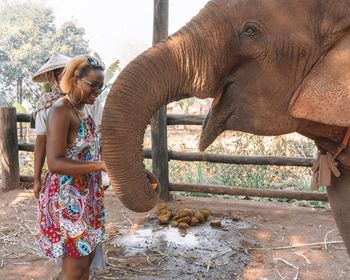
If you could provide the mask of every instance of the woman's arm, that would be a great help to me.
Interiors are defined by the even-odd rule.
[[[67,106],[63,105],[53,106],[49,114],[47,126],[48,131],[47,136],[46,155],[47,153],[47,162],[49,170],[55,173],[74,176],[87,173],[93,171],[100,170],[105,171],[106,169],[104,161],[94,162],[95,161],[85,162],[68,159],[66,157],[66,152],[70,130],[71,120],[71,111]]]
[[[39,194],[41,187],[41,179],[42,169],[45,161],[46,153],[46,135],[37,135],[36,138],[34,150],[34,186],[33,191],[35,195],[36,198],[39,198]]]

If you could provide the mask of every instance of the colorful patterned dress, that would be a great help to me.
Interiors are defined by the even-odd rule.
[[[68,256],[76,258],[89,255],[102,241],[104,234],[104,220],[105,216],[104,207],[104,193],[101,181],[101,171],[94,171],[83,175],[75,176],[60,175],[52,172],[48,173],[40,191],[38,215],[39,230],[36,236],[41,250],[46,256],[55,258]],[[100,135],[90,114],[87,118],[80,120],[80,126],[78,130],[77,137],[73,144],[68,146],[66,154],[67,158],[80,161],[100,161]]]

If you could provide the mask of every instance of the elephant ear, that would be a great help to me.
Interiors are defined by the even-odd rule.
[[[335,44],[320,61],[314,65],[310,72],[304,80],[292,99],[289,106],[289,110],[292,116],[296,118],[301,118],[335,126],[350,127],[350,35],[347,35]]]

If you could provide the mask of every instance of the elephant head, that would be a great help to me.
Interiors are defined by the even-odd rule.
[[[212,0],[185,26],[166,40],[152,47],[137,57],[122,71],[112,87],[106,102],[102,123],[103,153],[113,188],[125,206],[139,212],[151,210],[157,200],[157,191],[151,187],[143,162],[142,147],[145,129],[153,114],[162,106],[174,101],[194,96],[200,98],[214,97],[211,109],[204,123],[199,147],[203,151],[223,130],[235,130],[262,135],[278,135],[298,131],[310,137],[329,137],[336,141],[340,140],[345,126],[350,126],[350,86],[349,71],[345,67],[350,60],[349,36],[350,20],[350,3],[346,0],[333,1],[329,0]],[[335,128],[334,133],[330,136],[327,128]],[[317,123],[320,129],[314,129]]]

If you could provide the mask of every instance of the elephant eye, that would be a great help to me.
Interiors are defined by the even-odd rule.
[[[256,29],[253,27],[247,27],[243,32],[245,35],[250,36],[254,36],[256,33]]]
[[[250,21],[251,22],[246,22],[242,27],[240,33],[241,36],[244,37],[248,37],[252,38],[259,37],[261,33],[261,27],[259,23]]]
[[[264,29],[262,25],[258,21],[251,20],[244,23],[239,32],[240,46],[242,53],[242,55],[246,55],[251,58],[255,58],[261,56],[266,48],[266,39]]]

